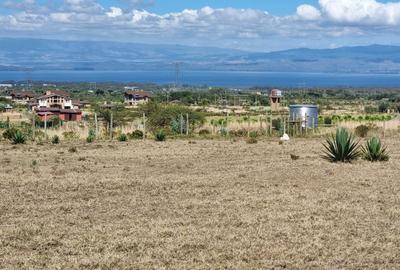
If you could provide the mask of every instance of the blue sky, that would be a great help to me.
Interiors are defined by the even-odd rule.
[[[304,1],[300,0],[164,0],[153,3],[153,5],[149,5],[147,6],[149,10],[159,13],[175,12],[180,11],[184,9],[197,9],[201,8],[205,6],[209,6],[215,8],[223,8],[227,7],[240,8],[252,8],[257,9],[264,10],[276,15],[286,15],[293,14],[296,10],[297,6],[306,3],[313,4],[317,4],[319,0],[308,0]],[[117,1],[104,0],[100,1],[105,5],[115,5]]]
[[[218,8],[230,7],[239,8],[251,8],[264,10],[276,15],[286,15],[294,13],[299,5],[306,3],[311,4],[317,4],[319,0],[246,0],[176,0],[161,0],[150,4],[146,4],[140,8],[145,8],[153,12],[161,14],[171,12],[178,12],[184,9],[198,9],[207,6]],[[100,0],[99,3],[106,7],[125,5],[124,1],[118,0]],[[1,10],[3,14],[5,13],[9,14],[12,11],[2,8]],[[50,1],[43,0],[39,0],[38,3],[45,3]]]
[[[178,0],[9,0],[0,0],[0,36],[13,37],[29,37],[58,39],[99,40],[128,42],[180,44],[194,46],[210,46],[257,51],[270,51],[300,47],[321,48],[376,44],[387,44],[400,45],[400,0],[387,1],[383,0]]]

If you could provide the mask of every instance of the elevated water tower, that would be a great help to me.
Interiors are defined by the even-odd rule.
[[[280,111],[281,109],[281,103],[283,96],[283,94],[281,90],[277,89],[272,89],[274,90],[271,90],[269,98],[270,101],[271,111]]]

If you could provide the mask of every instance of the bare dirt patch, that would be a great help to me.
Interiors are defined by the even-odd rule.
[[[197,141],[192,145],[186,141],[110,143],[76,144],[77,152],[69,152],[70,144],[34,146],[30,145],[14,147],[3,142],[0,147],[0,269],[269,269],[399,269],[400,265],[400,153],[398,137],[385,140],[392,156],[390,162],[374,164],[362,161],[351,164],[331,164],[320,159],[321,141],[315,139],[294,141],[287,145],[280,145],[275,141],[262,141],[251,146],[242,141]],[[292,160],[291,155],[299,156],[298,160]]]

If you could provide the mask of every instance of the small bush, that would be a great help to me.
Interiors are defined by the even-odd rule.
[[[246,141],[247,144],[256,144],[258,142],[256,138],[252,137],[249,137]]]
[[[327,125],[332,125],[332,118],[328,116],[327,116],[325,117],[324,118],[324,124]]]
[[[131,133],[128,133],[128,137],[131,139],[135,140],[139,139],[143,139],[143,135],[144,135],[142,131],[140,130],[136,130]]]
[[[126,142],[128,140],[128,136],[126,134],[122,133],[123,134],[120,134],[117,138],[118,141],[122,142]]]
[[[166,141],[166,135],[164,131],[165,130],[160,130],[156,132],[155,135],[155,140],[159,142]]]
[[[73,131],[65,131],[67,132],[63,132],[62,134],[65,140],[74,140],[79,139],[79,135]]]
[[[219,132],[221,136],[226,137],[228,134],[228,130],[227,129],[223,127],[223,128],[220,129]]]
[[[95,140],[95,136],[90,135],[86,138],[86,142],[89,143],[93,143]]]
[[[366,145],[362,147],[363,158],[366,160],[374,162],[383,161],[388,161],[389,159],[389,154],[388,156],[386,147],[382,146],[381,140],[377,137],[372,137],[371,139],[367,141]]]
[[[360,155],[359,146],[359,142],[355,141],[354,136],[347,131],[347,130],[343,128],[338,128],[335,135],[332,134],[331,138],[327,138],[326,144],[323,145],[325,149],[323,157],[325,159],[332,162],[350,162],[357,159]]]
[[[60,139],[58,135],[54,135],[51,140],[52,144],[59,144],[60,143]]]
[[[69,148],[68,151],[68,152],[72,153],[76,153],[77,152],[77,148],[74,146],[73,146]]]
[[[96,132],[92,129],[90,129],[88,135],[87,139],[86,137],[86,142],[89,143],[91,143],[95,141],[96,137]]]
[[[230,136],[235,137],[246,137],[248,133],[249,132],[245,129],[240,129],[238,130],[232,130],[229,132]]]
[[[258,135],[257,131],[252,131],[249,133],[249,137],[252,138],[257,138],[258,136]]]
[[[12,143],[15,144],[24,144],[26,141],[26,136],[21,132],[23,131],[17,130],[16,131],[12,138]]]
[[[211,134],[211,132],[207,129],[203,129],[199,131],[199,135],[202,136],[206,136]]]
[[[370,127],[366,125],[361,125],[357,126],[355,130],[355,134],[360,137],[363,138],[367,136],[370,130]]]

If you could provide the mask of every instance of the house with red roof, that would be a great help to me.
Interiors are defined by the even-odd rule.
[[[36,95],[31,91],[14,91],[10,93],[11,99],[11,100],[15,102],[16,103],[23,104],[27,104],[33,100],[34,100]]]
[[[82,113],[80,110],[80,101],[73,101],[68,93],[63,91],[57,90],[48,90],[44,95],[37,98],[37,102],[34,109],[36,113],[41,119],[42,121],[46,121],[55,116],[58,116],[61,120],[66,121],[82,121]]]
[[[152,95],[152,93],[146,91],[140,90],[134,90],[130,91],[126,91],[124,94],[125,100],[125,104],[129,106],[137,106],[137,105],[146,103],[151,99]]]

